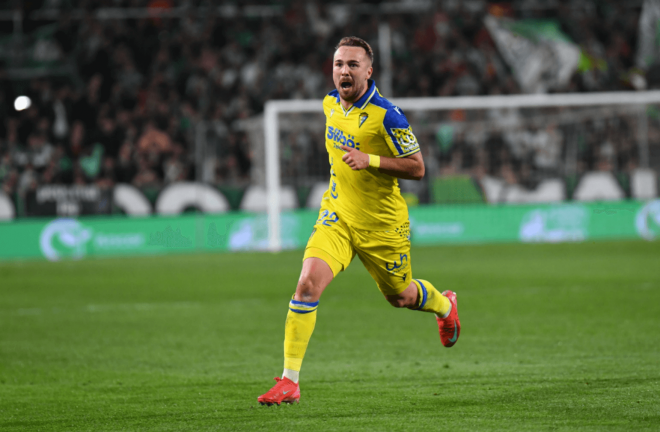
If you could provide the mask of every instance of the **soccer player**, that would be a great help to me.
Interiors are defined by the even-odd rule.
[[[302,270],[294,296],[290,302],[285,327],[284,352],[284,369],[282,378],[275,378],[277,384],[257,400],[263,405],[300,402],[299,373],[304,355],[315,326],[317,310],[322,292],[337,275],[348,267],[356,254],[360,259],[389,303],[396,307],[434,313],[438,324],[441,342],[446,347],[454,346],[460,334],[456,294],[448,290],[441,294],[429,281],[412,278],[408,210],[399,188],[397,178],[420,180],[426,172],[418,143],[402,110],[381,96],[372,77],[373,52],[368,43],[358,37],[345,37],[339,42],[334,53],[333,80],[336,88],[323,99],[323,107],[326,118],[325,140],[329,158],[331,176],[328,190],[324,194],[319,215],[305,250]]]

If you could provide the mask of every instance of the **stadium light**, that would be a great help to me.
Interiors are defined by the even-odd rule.
[[[31,104],[31,99],[27,96],[19,96],[15,99],[14,103],[14,107],[16,111],[22,111],[27,109],[30,108]]]

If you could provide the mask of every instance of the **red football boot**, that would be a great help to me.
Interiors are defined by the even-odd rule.
[[[447,290],[441,293],[451,301],[452,308],[449,314],[446,318],[441,318],[436,315],[437,322],[438,322],[440,338],[443,345],[448,348],[453,346],[457,341],[460,334],[460,328],[461,328],[457,310],[457,302],[456,293],[449,290]]]
[[[294,403],[299,403],[300,395],[300,391],[299,384],[294,382],[288,378],[282,378],[276,377],[277,384],[271,388],[268,392],[258,397],[258,402],[262,405],[266,405],[270,406],[274,404],[280,405],[282,402],[290,404]]]

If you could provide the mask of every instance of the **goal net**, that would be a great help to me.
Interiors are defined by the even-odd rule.
[[[419,207],[426,220],[432,220],[440,207],[454,212],[456,217],[478,217],[484,207],[531,203],[556,203],[577,201],[618,201],[628,199],[650,199],[657,196],[657,173],[660,167],[660,91],[641,92],[393,99],[394,103],[404,111],[421,146],[426,166],[426,177],[420,182],[400,180],[401,190],[410,208]],[[268,249],[275,251],[282,249],[281,214],[283,210],[303,207],[312,209],[320,207],[321,194],[328,188],[329,168],[324,136],[325,122],[320,100],[268,101],[265,108],[263,151],[262,165],[257,164],[254,169],[266,174],[259,180],[267,189]],[[417,230],[418,235],[433,234],[457,235],[462,228],[456,224],[436,225]],[[482,224],[499,224],[483,211]],[[571,239],[570,229],[564,229],[561,240]],[[497,227],[493,227],[493,240],[497,240]]]

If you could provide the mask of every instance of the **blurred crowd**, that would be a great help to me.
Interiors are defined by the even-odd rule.
[[[521,116],[517,116],[512,112],[508,119],[498,118],[489,122],[474,122],[472,127],[465,127],[447,135],[441,132],[434,138],[438,145],[435,152],[438,156],[440,175],[468,174],[478,179],[486,175],[503,179],[508,185],[518,184],[533,190],[541,180],[552,178],[574,178],[590,171],[608,171],[618,173],[628,173],[639,166],[638,150],[639,112],[623,109],[616,112],[605,112],[601,109],[568,110],[564,116],[559,115],[559,109],[535,110],[537,115],[546,121],[523,123]]]
[[[598,66],[575,73],[566,91],[605,91],[631,89],[627,74],[632,67],[640,7],[629,7],[618,1],[581,2],[559,1],[556,8],[515,8],[503,2],[496,7],[484,1],[439,1],[432,11],[378,14],[356,12],[350,8],[332,8],[324,2],[305,1],[271,2],[281,6],[275,14],[251,17],[240,14],[228,17],[213,13],[201,13],[193,6],[184,18],[96,19],[94,7],[145,7],[155,2],[110,0],[79,2],[46,1],[44,6],[72,5],[89,11],[81,18],[74,18],[63,9],[55,23],[56,57],[73,68],[73,77],[42,77],[23,82],[21,93],[31,97],[31,107],[19,113],[11,108],[18,86],[1,72],[0,183],[5,194],[22,193],[43,184],[96,184],[104,188],[126,182],[141,188],[158,188],[172,182],[195,178],[195,127],[201,119],[210,125],[213,154],[207,155],[212,164],[210,180],[212,184],[249,185],[254,155],[240,121],[259,115],[268,99],[319,98],[332,89],[332,49],[344,35],[356,35],[370,42],[376,53],[375,80],[379,79],[378,25],[385,20],[391,25],[393,65],[392,96],[401,97],[515,94],[521,91],[485,28],[482,19],[490,12],[520,18],[551,18],[559,20],[564,30]],[[311,136],[298,136],[295,146],[315,148],[306,152],[317,158],[324,158]],[[496,148],[501,137],[491,137],[483,141],[484,149]],[[444,167],[451,166],[452,153],[436,153]],[[555,138],[560,130],[551,127],[547,134]],[[268,2],[245,2],[249,4],[272,4]],[[172,5],[164,0],[159,6]]]

